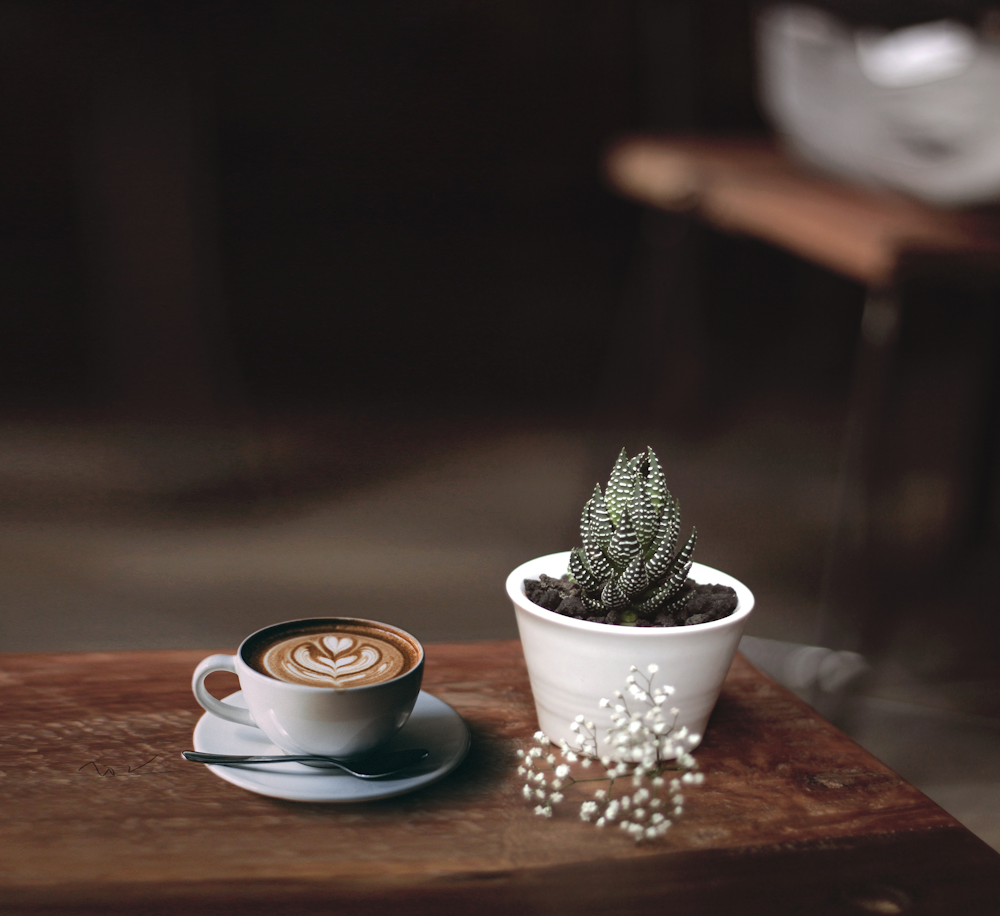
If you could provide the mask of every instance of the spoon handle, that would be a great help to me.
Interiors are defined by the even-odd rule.
[[[283,762],[300,762],[311,761],[333,763],[339,765],[340,761],[334,758],[323,757],[315,755],[224,755],[193,751],[184,751],[182,755],[187,761],[211,764],[262,763]]]
[[[227,766],[246,764],[293,762],[301,762],[312,765],[321,764],[335,766],[361,779],[375,779],[392,775],[408,768],[425,759],[429,753],[426,749],[415,748],[405,750],[345,759],[315,755],[222,755],[193,751],[182,751],[182,757],[191,762]]]

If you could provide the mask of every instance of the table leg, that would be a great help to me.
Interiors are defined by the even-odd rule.
[[[901,314],[899,294],[895,288],[870,288],[863,312],[853,375],[850,409],[842,446],[837,500],[827,548],[819,602],[814,628],[816,645],[840,649],[860,650],[870,600],[870,510],[875,470],[877,441],[887,386],[896,352]]]

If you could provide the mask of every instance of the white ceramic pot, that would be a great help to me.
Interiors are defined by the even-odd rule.
[[[615,690],[624,690],[632,664],[644,673],[651,662],[659,667],[653,686],[672,686],[676,689],[670,703],[681,711],[676,724],[702,736],[754,604],[753,594],[743,583],[715,569],[694,563],[689,575],[695,582],[728,585],[736,591],[739,603],[732,616],[708,623],[676,627],[640,627],[614,626],[566,617],[540,607],[525,598],[524,579],[537,579],[541,573],[558,578],[567,572],[569,552],[539,557],[513,569],[507,580],[507,592],[513,602],[541,730],[553,740],[564,739],[574,746],[579,742],[569,725],[579,713],[596,724],[599,742],[611,724],[609,709],[599,708],[601,698],[611,698]]]

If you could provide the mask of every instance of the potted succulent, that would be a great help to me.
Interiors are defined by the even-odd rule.
[[[599,484],[583,509],[581,524],[582,547],[530,560],[513,570],[507,580],[507,590],[514,607],[541,730],[551,739],[575,744],[578,738],[570,724],[582,713],[600,730],[612,727],[610,707],[600,708],[601,700],[614,696],[628,670],[658,668],[660,681],[675,688],[671,702],[678,710],[675,726],[701,738],[755,601],[750,591],[737,579],[692,561],[697,533],[680,542],[680,507],[667,488],[662,468],[651,448],[630,459],[622,450],[603,494]],[[728,596],[729,608],[718,606]]]

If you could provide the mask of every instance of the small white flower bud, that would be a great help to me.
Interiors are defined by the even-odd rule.
[[[659,668],[655,663],[652,663],[647,666],[647,670],[649,674],[654,674],[658,672]]]
[[[599,703],[599,708],[607,708],[610,704],[610,700],[606,698],[602,698]]]

